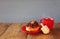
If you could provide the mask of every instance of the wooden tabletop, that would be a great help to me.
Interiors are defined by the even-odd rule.
[[[41,32],[37,34],[32,35],[30,34],[23,33],[21,29],[23,25],[26,25],[22,23],[23,24],[19,23],[0,23],[0,39],[60,39],[60,23],[58,23],[54,24],[54,26],[50,33],[46,35],[42,34]]]

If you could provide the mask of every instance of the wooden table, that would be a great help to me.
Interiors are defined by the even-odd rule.
[[[19,23],[0,23],[0,39],[60,39],[60,23],[58,23],[54,24],[53,30],[49,33],[50,34],[45,35],[40,32],[40,33],[34,35],[23,33],[21,29],[22,26],[26,24],[21,23],[23,24]]]

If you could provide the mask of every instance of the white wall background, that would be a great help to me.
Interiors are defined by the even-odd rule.
[[[58,22],[60,22],[60,0],[0,0],[0,22],[10,22],[8,23],[15,22],[27,22],[34,19],[35,20],[40,21],[38,20],[42,17],[50,17],[48,16],[56,18],[55,19],[56,24]]]

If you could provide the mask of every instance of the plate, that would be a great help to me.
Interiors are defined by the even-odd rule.
[[[36,34],[40,32],[41,30],[41,28],[40,28],[36,31],[28,31],[26,30],[26,26],[23,26],[22,29],[23,32],[29,34]]]

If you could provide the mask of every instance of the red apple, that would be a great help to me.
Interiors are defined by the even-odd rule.
[[[50,17],[45,17],[47,18],[42,18],[40,21],[40,23],[44,23],[42,24],[47,25],[50,30],[53,28],[54,20],[54,19]]]

